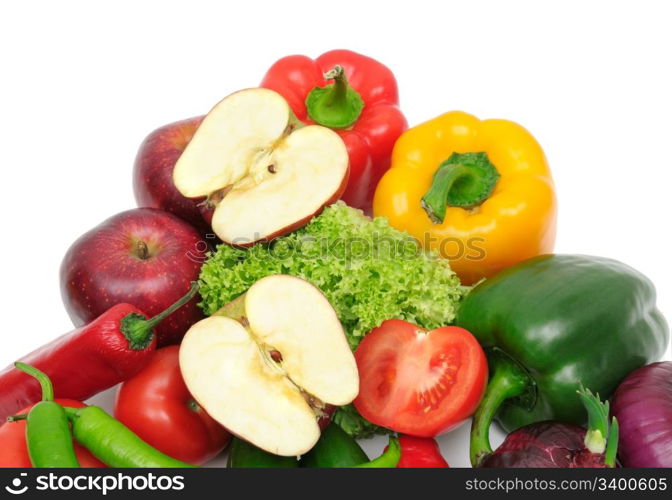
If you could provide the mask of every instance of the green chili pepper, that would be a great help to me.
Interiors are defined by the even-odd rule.
[[[65,410],[72,424],[73,433],[76,440],[85,447],[97,458],[110,467],[121,468],[190,468],[195,466],[170,457],[157,450],[145,442],[129,429],[97,406],[90,406],[82,408],[72,408],[66,407]]]
[[[397,465],[401,457],[401,447],[398,439],[394,437],[389,437],[389,445],[382,455],[368,462],[352,466],[355,468],[396,468]]]
[[[42,394],[43,400],[35,405],[28,413],[26,429],[26,441],[30,460],[34,468],[79,468],[79,464],[75,453],[68,419],[65,411],[62,406],[53,401],[54,395],[53,386],[47,375],[41,371],[24,363],[16,362],[14,367],[36,378],[42,387]]]
[[[351,467],[364,462],[368,462],[368,457],[355,439],[342,430],[339,425],[332,423],[323,430],[320,438],[315,446],[301,458],[300,466],[310,468],[332,468]]]
[[[307,454],[303,456],[300,462],[300,467],[321,468],[395,468],[401,456],[400,444],[396,438],[390,437],[388,449],[379,457],[370,461],[355,439],[350,436],[337,425],[332,423],[323,432],[318,442]]]
[[[231,468],[298,468],[299,462],[296,457],[288,457],[275,455],[262,450],[247,442],[238,438],[234,438],[230,446],[227,466]]]

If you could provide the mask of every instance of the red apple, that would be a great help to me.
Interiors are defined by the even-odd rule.
[[[190,289],[190,282],[197,280],[207,247],[200,234],[192,226],[175,216],[164,211],[150,208],[139,208],[120,213],[106,220],[80,237],[68,250],[62,262],[60,273],[62,299],[75,326],[80,326],[91,321],[115,304],[124,302],[134,305],[150,316],[157,314],[176,301]],[[195,298],[162,321],[156,329],[159,345],[178,343],[189,327],[203,317]]]
[[[201,211],[207,211],[207,207],[201,206],[204,199],[192,199],[182,196],[175,186],[173,180],[173,169],[178,159],[192,138],[203,117],[195,117],[163,126],[157,129],[147,136],[139,148],[135,161],[133,177],[134,190],[136,201],[140,207],[158,208],[169,212],[190,223],[204,235],[212,232],[210,228],[209,220],[204,220]]]

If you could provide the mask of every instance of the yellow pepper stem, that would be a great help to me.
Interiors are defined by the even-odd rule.
[[[422,206],[431,220],[437,224],[442,223],[445,217],[447,207],[452,206],[466,208],[471,208],[481,204],[490,196],[495,187],[500,176],[494,165],[490,162],[486,153],[482,152],[475,153],[454,153],[440,165],[434,174],[432,184],[421,200]]]

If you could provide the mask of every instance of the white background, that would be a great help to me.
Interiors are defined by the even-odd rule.
[[[390,66],[398,77],[403,109],[412,126],[447,110],[460,109],[481,116],[513,119],[530,129],[544,147],[555,176],[560,203],[557,251],[603,255],[623,260],[651,277],[658,287],[660,309],[672,319],[672,284],[670,234],[672,114],[671,33],[666,2],[571,1],[545,2],[420,1],[404,2],[325,1],[243,2],[156,1],[134,2],[37,2],[24,0],[0,7],[0,158],[3,235],[0,263],[3,317],[0,344],[0,364],[7,364],[72,327],[59,295],[58,270],[62,256],[74,238],[114,213],[133,207],[131,171],[136,149],[147,133],[166,123],[203,113],[229,92],[257,85],[271,63],[289,53],[304,53],[313,57],[332,48],[348,48],[371,55]],[[439,440],[451,465],[467,465],[466,426]],[[369,445],[369,451],[380,450],[381,441]]]

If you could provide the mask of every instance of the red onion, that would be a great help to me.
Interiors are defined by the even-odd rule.
[[[604,454],[591,452],[584,445],[586,429],[577,425],[554,422],[540,422],[527,425],[509,434],[503,444],[482,462],[481,467],[492,468],[606,468]]]
[[[588,418],[588,429],[576,425],[550,421],[534,423],[520,428],[510,433],[502,444],[479,464],[480,467],[493,468],[609,468],[615,466],[616,453],[619,440],[619,429],[618,422],[615,418],[609,423],[609,402],[601,402],[598,395],[594,395],[589,390],[581,388],[578,394],[587,410]]]
[[[615,392],[612,402],[612,413],[619,421],[621,432],[619,448],[619,460],[624,467],[672,467],[672,362],[666,361],[651,364],[636,370],[626,377]]]

